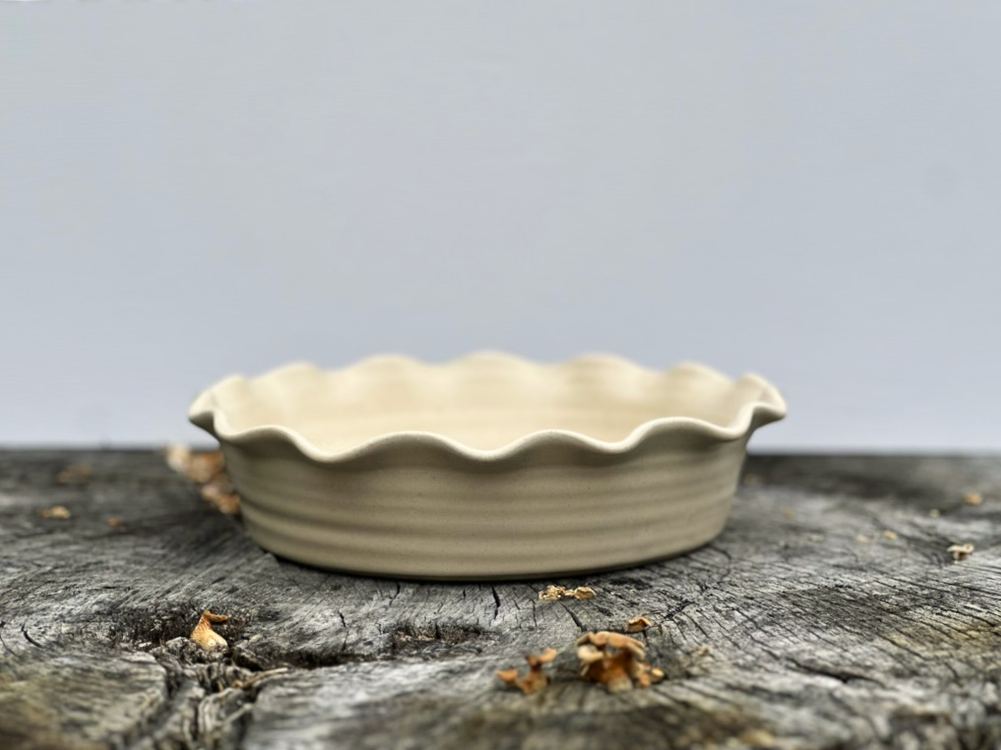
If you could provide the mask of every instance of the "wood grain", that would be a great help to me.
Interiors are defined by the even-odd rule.
[[[238,520],[217,513],[153,451],[0,451],[0,748],[602,748],[778,747],[783,748],[996,748],[1001,746],[1001,466],[999,457],[751,457],[728,528],[715,542],[686,556],[643,568],[550,583],[595,588],[593,600],[539,601],[545,583],[429,584],[331,574],[277,559],[246,539]],[[667,680],[647,690],[613,695],[576,679],[572,641],[585,630],[620,630],[637,614],[654,622],[644,634],[651,663],[667,671]],[[561,650],[551,687],[535,696],[504,690],[493,674],[548,646]],[[206,607],[232,618],[216,628],[231,644],[225,654],[207,655],[186,638]],[[971,558],[955,563],[946,548],[965,541],[976,545]],[[65,505],[70,518],[42,518],[40,510]],[[58,475],[73,463],[92,467],[87,473]],[[984,495],[980,506],[963,503],[968,491]]]

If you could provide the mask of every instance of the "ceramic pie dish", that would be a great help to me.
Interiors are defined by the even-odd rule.
[[[785,416],[786,406],[778,390],[757,375],[746,375],[734,381],[707,367],[686,363],[660,373],[611,355],[589,356],[560,364],[539,364],[501,353],[478,353],[444,364],[429,364],[398,356],[378,356],[326,373],[309,364],[292,364],[251,380],[238,376],[226,378],[202,393],[190,408],[189,419],[219,439],[250,536],[273,553],[316,566],[365,574],[431,579],[484,579],[549,577],[625,567],[676,555],[711,541],[725,525],[751,433]]]

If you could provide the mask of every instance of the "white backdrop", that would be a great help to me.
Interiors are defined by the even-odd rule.
[[[809,449],[953,449],[1001,447],[999,280],[1001,276],[1001,3],[846,0],[830,3],[725,0],[713,2],[349,2],[1,3],[0,28],[0,443],[150,442],[198,439],[183,415],[198,389],[231,372],[254,374],[295,358],[332,366],[390,350],[438,360],[487,346],[552,361],[583,352],[612,351],[659,368],[681,359],[699,359],[731,373],[758,370],[785,390],[790,419],[761,433],[757,447]]]

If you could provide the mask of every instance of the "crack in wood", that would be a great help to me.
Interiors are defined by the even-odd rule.
[[[491,586],[491,590],[494,601],[494,609],[493,614],[491,620],[492,623],[496,621],[501,607],[501,602],[500,597],[497,591],[496,586]]]
[[[20,624],[20,631],[25,639],[31,644],[39,648],[46,648],[43,645],[31,637],[27,630],[27,626],[24,624]]]

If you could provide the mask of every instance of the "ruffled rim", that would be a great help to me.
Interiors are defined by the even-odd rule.
[[[188,411],[190,421],[213,435],[222,443],[244,446],[276,441],[286,442],[310,460],[321,463],[336,463],[361,458],[384,450],[432,446],[474,462],[495,462],[505,460],[538,447],[560,445],[608,455],[622,454],[633,450],[651,436],[671,432],[689,432],[720,442],[740,440],[752,430],[785,417],[788,408],[779,391],[764,378],[750,373],[734,380],[705,365],[687,362],[658,373],[615,355],[587,355],[556,364],[543,364],[505,353],[478,352],[439,364],[431,364],[403,355],[384,355],[367,358],[341,370],[326,372],[309,363],[295,363],[277,368],[250,380],[238,375],[223,379],[199,395]],[[459,367],[487,359],[505,365],[528,366],[555,369],[599,365],[611,365],[666,377],[685,369],[711,380],[724,381],[734,387],[750,382],[760,389],[759,396],[741,405],[733,419],[725,426],[697,418],[677,416],[651,419],[640,424],[620,441],[604,441],[570,430],[552,429],[534,431],[497,449],[476,449],[436,432],[416,431],[389,432],[340,451],[323,450],[295,429],[278,424],[267,424],[239,430],[232,427],[225,411],[219,406],[215,391],[237,383],[253,386],[307,373],[325,377],[333,372],[395,365],[412,368]]]

